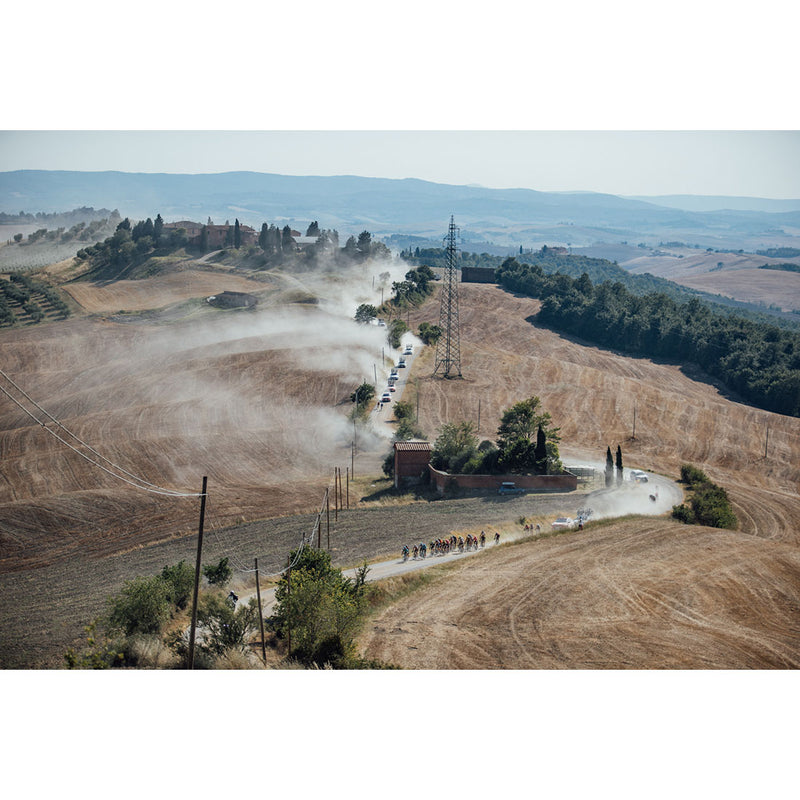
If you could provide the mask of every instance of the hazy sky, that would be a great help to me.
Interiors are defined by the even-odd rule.
[[[691,194],[800,198],[800,133],[795,131],[620,131],[426,131],[269,131],[7,131],[0,133],[0,171],[24,169],[194,173],[244,170],[295,175],[355,175],[391,178],[419,178],[440,183],[477,184],[495,188],[528,188],[546,191],[597,191],[624,195]]]

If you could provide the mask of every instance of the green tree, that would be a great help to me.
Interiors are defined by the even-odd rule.
[[[409,328],[403,320],[399,319],[394,319],[389,324],[387,330],[387,340],[391,347],[396,348],[400,347],[402,337],[404,333],[408,332]]]
[[[316,237],[320,235],[320,231],[319,226],[317,221],[312,221],[308,227],[306,233],[306,237]]]
[[[427,345],[433,345],[437,343],[442,333],[440,326],[426,322],[421,322],[418,328],[418,334],[420,339]]]
[[[109,607],[108,619],[111,627],[120,629],[125,635],[158,633],[170,615],[169,589],[161,575],[152,577],[139,577],[125,582],[121,591],[108,601]]]
[[[164,567],[160,576],[167,585],[167,600],[178,609],[185,608],[192,594],[194,585],[194,569],[182,559],[178,564]]]
[[[497,445],[499,452],[499,465],[501,469],[513,472],[524,472],[536,469],[536,438],[539,427],[543,429],[548,462],[556,469],[560,468],[560,460],[557,444],[560,439],[558,428],[553,427],[551,415],[540,408],[541,402],[538,396],[533,396],[512,406],[503,413],[497,433]]]
[[[202,569],[204,575],[211,585],[224,586],[232,577],[233,571],[229,564],[229,557],[222,557],[218,563],[214,565],[204,565]]]
[[[614,464],[610,448],[610,446],[607,447],[605,474],[605,485],[608,489],[613,483]]]
[[[356,412],[361,413],[367,408],[375,394],[375,386],[365,381],[350,394],[350,401],[356,404]]]
[[[238,219],[236,217],[234,227],[234,236],[233,243],[235,249],[240,249],[241,243],[241,231],[240,224]]]
[[[615,464],[617,472],[616,478],[617,486],[621,485],[623,478],[623,466],[621,446],[618,444],[616,452],[616,457]]]
[[[371,234],[365,230],[359,234],[356,245],[358,254],[361,259],[365,259],[371,255],[372,249],[372,241]]]
[[[377,317],[378,312],[376,307],[374,305],[363,303],[356,308],[355,321],[362,324],[367,324]]]
[[[367,571],[366,565],[359,570],[354,580],[345,578],[340,570],[331,567],[330,556],[326,551],[305,547],[299,552],[293,551],[289,558],[294,564],[293,568],[282,575],[275,592],[276,607],[271,623],[280,636],[291,640],[291,656],[308,665],[315,664],[321,666],[328,664],[335,667],[346,666],[348,658],[354,657],[354,642],[365,606],[364,587]]]
[[[164,223],[160,213],[158,213],[153,225],[153,238],[157,247],[160,245],[161,238],[163,233],[163,227]]]
[[[536,472],[542,474],[547,474],[547,453],[546,436],[540,424],[537,429],[537,438],[536,445],[534,449],[534,456]]]
[[[459,422],[447,423],[443,425],[432,449],[431,463],[435,469],[443,470],[454,473],[461,472],[464,466],[477,452],[479,441],[475,431],[475,424],[470,421],[461,421]]]

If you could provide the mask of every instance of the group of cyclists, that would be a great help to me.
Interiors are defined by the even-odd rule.
[[[432,556],[442,556],[452,553],[461,553],[485,547],[486,541],[486,531],[481,531],[480,537],[467,534],[466,538],[453,535],[447,538],[432,539],[428,545],[423,542],[414,545],[411,549],[405,544],[402,549],[402,560],[406,562],[411,554],[414,560],[427,558],[428,554]],[[500,538],[500,533],[494,532],[494,543],[498,545]]]

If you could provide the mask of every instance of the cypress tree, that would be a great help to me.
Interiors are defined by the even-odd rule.
[[[547,459],[546,436],[541,425],[539,425],[537,432],[537,440],[534,452],[536,471],[541,474],[547,474]]]
[[[618,486],[621,485],[623,478],[623,466],[621,448],[619,444],[618,444],[616,452],[616,471],[617,469],[616,481]]]
[[[605,472],[605,486],[608,488],[612,486],[614,474],[614,464],[609,445],[607,449]]]

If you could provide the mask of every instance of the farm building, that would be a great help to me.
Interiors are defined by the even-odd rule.
[[[394,482],[395,488],[408,484],[419,483],[427,473],[431,455],[432,447],[430,442],[418,440],[394,442]]]
[[[254,296],[247,293],[227,291],[221,293],[207,298],[207,301],[210,305],[221,308],[249,308],[253,307],[258,303],[258,299]]]
[[[220,225],[209,224],[205,225],[185,220],[177,222],[165,223],[163,229],[170,230],[184,229],[189,242],[196,245],[200,244],[205,229],[208,237],[207,247],[211,249],[218,249],[226,246],[233,241],[234,230],[235,226],[230,224]],[[247,225],[240,224],[240,233],[241,245],[257,244],[257,233],[253,228]]]
[[[494,268],[480,267],[462,267],[461,272],[461,281],[465,283],[496,283],[496,271]]]

